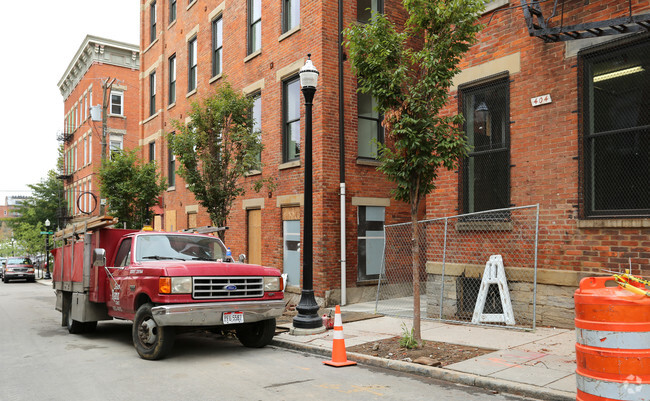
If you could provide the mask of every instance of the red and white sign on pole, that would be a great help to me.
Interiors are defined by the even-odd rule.
[[[546,95],[539,96],[534,98],[531,98],[531,103],[533,107],[539,106],[545,104],[551,103],[552,101],[550,94],[546,94]]]

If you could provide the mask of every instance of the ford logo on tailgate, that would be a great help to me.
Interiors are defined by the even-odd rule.
[[[237,290],[237,287],[238,286],[230,284],[232,285],[228,285],[224,287],[224,289],[229,291],[233,291]]]

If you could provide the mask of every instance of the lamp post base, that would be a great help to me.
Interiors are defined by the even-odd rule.
[[[313,290],[308,290],[302,289],[301,298],[296,308],[299,314],[293,318],[293,327],[296,329],[305,329],[309,330],[314,329],[320,329],[325,330],[322,323],[322,318],[318,314],[319,307],[315,299]],[[311,335],[316,333],[307,333]]]

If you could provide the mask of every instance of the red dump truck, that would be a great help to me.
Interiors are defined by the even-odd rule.
[[[233,329],[240,342],[246,347],[262,347],[270,343],[275,332],[276,318],[284,312],[283,281],[278,269],[236,262],[227,254],[227,249],[218,237],[198,233],[141,231],[110,228],[105,227],[112,222],[100,221],[80,228],[58,232],[54,238],[64,241],[65,245],[52,251],[54,256],[53,285],[56,292],[56,309],[62,312],[62,324],[73,334],[95,331],[98,321],[116,319],[133,321],[132,334],[134,346],[141,358],[151,360],[162,359],[172,349],[176,331],[182,328],[211,328],[223,330]]]

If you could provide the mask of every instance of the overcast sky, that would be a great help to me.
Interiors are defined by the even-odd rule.
[[[48,170],[55,169],[58,143],[56,137],[63,127],[63,99],[57,84],[87,34],[139,45],[139,0],[35,0],[31,1],[3,1],[3,20],[0,26],[0,42],[4,60],[0,65],[1,76],[0,117],[4,128],[0,135],[0,205],[4,205],[6,195],[30,195],[28,184],[35,184],[45,178]]]

